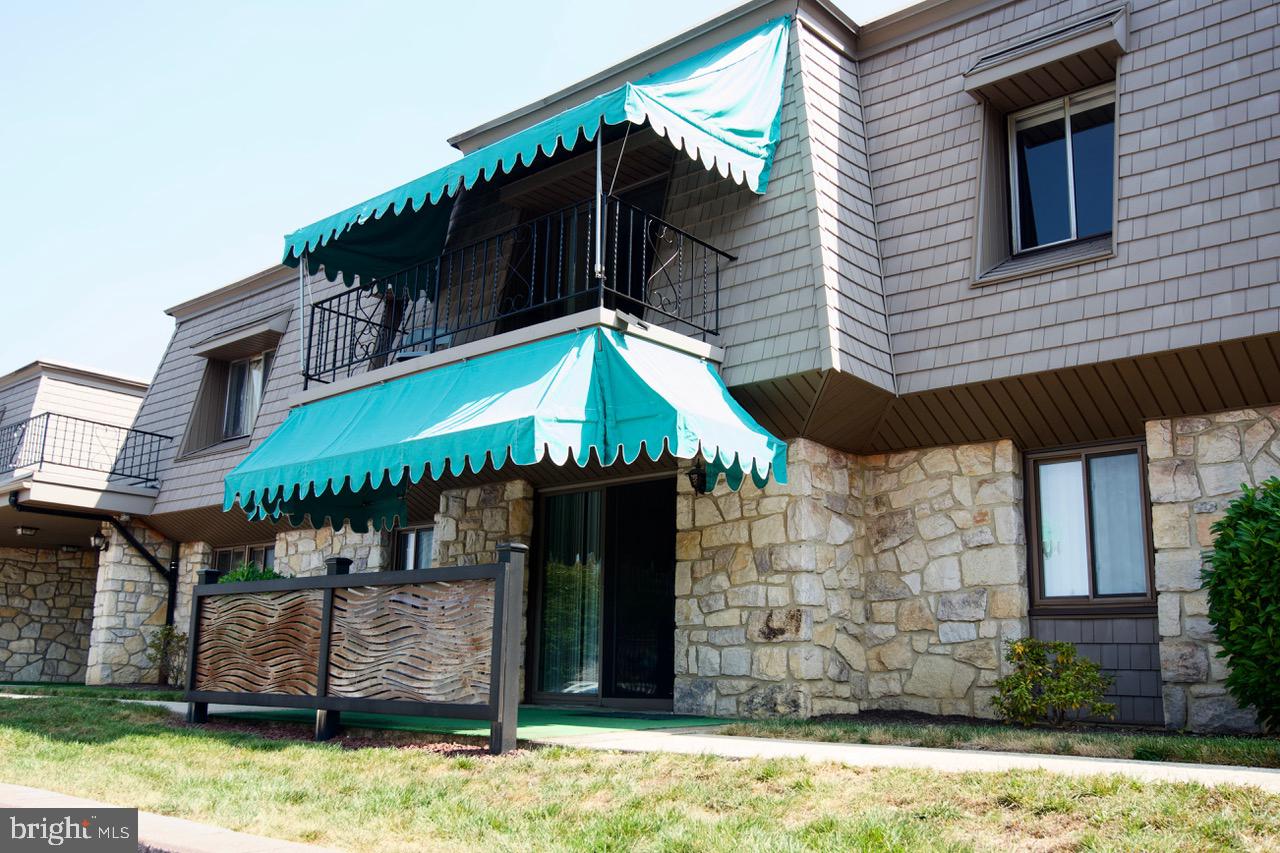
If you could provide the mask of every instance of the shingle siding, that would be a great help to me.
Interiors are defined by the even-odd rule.
[[[804,100],[808,128],[807,146],[810,162],[823,283],[821,294],[826,308],[824,320],[839,356],[831,365],[886,390],[893,390],[894,385],[876,225],[856,63],[802,23],[799,28]]]
[[[824,366],[822,350],[831,342],[820,321],[821,296],[811,215],[812,183],[802,89],[799,37],[794,27],[790,39],[780,137],[766,195],[757,196],[684,156],[677,157],[667,200],[667,218],[674,224],[738,258],[722,270],[720,282],[721,334],[718,342],[726,351],[721,373],[729,385],[745,384],[799,373]]]
[[[1280,222],[1275,213],[1276,184],[1280,181],[1280,71],[1276,67],[1276,4],[1135,1],[1131,6],[1129,50],[1120,60],[1118,82],[1118,218],[1115,256],[979,287],[972,280],[982,109],[963,89],[962,74],[985,54],[1097,11],[1098,3],[1017,0],[855,61],[804,20],[792,28],[779,143],[767,195],[757,196],[679,153],[670,173],[664,217],[736,257],[720,274],[722,375],[730,386],[772,382],[835,367],[882,390],[909,393],[1267,333],[1280,329]],[[251,439],[255,445],[284,418],[289,400],[301,387],[295,279],[282,273],[280,279],[180,321],[136,425],[173,436],[157,513],[220,503],[222,477],[245,453],[244,445],[175,460],[206,366],[189,348],[219,332],[287,310],[291,316]],[[463,208],[460,222],[471,237],[514,224],[497,193],[478,191]],[[311,300],[340,287],[317,281]]]
[[[255,446],[284,419],[288,399],[302,387],[298,358],[297,285],[292,273],[216,308],[179,321],[138,416],[135,427],[173,436],[160,462],[161,489],[154,512],[163,513],[222,503],[222,478],[246,453],[243,444],[235,444],[223,453],[215,449],[180,457],[180,452],[208,361],[191,351],[191,347],[220,333],[288,311],[289,324],[276,350],[274,366],[265,388],[262,403],[251,437]],[[340,287],[320,280],[315,286],[323,289]]]
[[[1277,6],[1273,3],[1222,2],[1196,6],[1183,0],[1137,0],[1131,4],[1129,52],[1120,58],[1118,78],[1119,201],[1115,257],[996,284],[972,285],[981,109],[962,89],[961,74],[987,53],[1097,10],[1097,3],[1034,1],[1007,5],[861,60],[860,67],[895,367],[904,393],[1267,333],[1280,326],[1280,287],[1277,283],[1280,220],[1275,213],[1275,188],[1280,179],[1280,83],[1275,44]]]
[[[32,416],[35,412],[34,408],[41,376],[34,376],[0,389],[0,423],[5,425],[24,420]]]

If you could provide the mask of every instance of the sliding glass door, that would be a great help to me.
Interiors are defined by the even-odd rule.
[[[669,477],[545,497],[542,503],[540,566],[534,647],[537,651],[535,693],[544,701],[580,701],[609,704],[669,707],[674,679],[674,563],[675,483]]]
[[[586,697],[599,695],[600,663],[601,544],[603,491],[592,491],[550,496],[544,502],[543,574],[539,647],[540,662],[538,692]]]

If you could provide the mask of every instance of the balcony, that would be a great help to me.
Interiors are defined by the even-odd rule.
[[[309,319],[304,374],[307,382],[328,383],[384,366],[597,307],[625,312],[646,322],[702,339],[719,334],[719,270],[735,258],[652,214],[612,196],[604,200],[597,259],[596,236],[597,204],[588,199],[392,274],[314,303]]]
[[[95,479],[104,479],[113,487],[155,488],[158,484],[158,468],[161,453],[171,439],[167,436],[54,413],[43,413],[22,421],[0,426],[0,479],[37,472],[54,472],[76,476],[79,472]]]

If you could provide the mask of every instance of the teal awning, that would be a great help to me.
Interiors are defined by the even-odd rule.
[[[224,510],[239,504],[253,520],[289,515],[296,525],[309,513],[313,524],[340,527],[346,518],[359,531],[369,519],[382,528],[404,520],[404,493],[407,483],[509,464],[530,465],[546,460],[561,464],[632,462],[643,453],[656,462],[665,452],[682,459],[704,459],[712,482],[723,471],[730,486],[736,489],[747,474],[762,487],[769,476],[785,483],[786,445],[762,428],[734,401],[711,363],[649,340],[598,327],[549,338],[309,403],[293,409],[282,425],[225,477]]]
[[[601,125],[648,124],[692,158],[763,195],[779,136],[790,18],[784,16],[661,71],[624,85],[474,152],[449,165],[287,235],[283,263],[296,267],[307,254],[311,273],[324,265],[331,280],[339,274],[385,275],[393,271],[394,259],[416,249],[419,254],[408,262],[423,258],[421,242],[403,240],[376,225],[386,216],[414,215],[426,207],[446,203],[427,225],[438,229],[430,239],[440,240],[441,224],[448,225],[448,206],[460,190],[513,170],[518,164],[531,165],[539,153],[549,156],[561,148],[571,149],[581,140],[593,140]]]

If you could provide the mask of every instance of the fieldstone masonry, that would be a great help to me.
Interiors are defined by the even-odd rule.
[[[1146,424],[1152,523],[1165,719],[1167,726],[1202,731],[1257,730],[1253,712],[1239,709],[1224,688],[1229,665],[1216,654],[1221,650],[1207,617],[1207,595],[1199,582],[1205,551],[1214,544],[1210,526],[1222,516],[1228,503],[1239,494],[1242,482],[1253,485],[1280,474],[1280,407],[1234,411],[1206,416],[1155,420]]]
[[[859,457],[798,439],[788,449],[789,483],[769,482],[762,490],[747,481],[737,493],[719,483],[711,495],[695,494],[684,475],[677,478],[675,711],[744,717],[853,713],[870,707],[990,716],[994,681],[1003,673],[1002,642],[1029,634],[1021,458],[1009,440]],[[1166,723],[1199,731],[1254,729],[1254,715],[1237,708],[1223,687],[1228,663],[1220,659],[1199,579],[1211,527],[1244,482],[1256,483],[1280,472],[1280,407],[1150,421],[1146,428]],[[57,555],[57,574],[43,552],[0,552],[2,586],[0,633],[0,676],[77,679],[85,647],[75,645],[76,628],[38,620],[45,584],[70,613],[87,609],[92,555]],[[136,682],[153,676],[144,654],[148,630],[163,623],[166,586],[146,562],[107,527],[112,539],[100,561],[86,676],[88,683]],[[531,542],[534,490],[526,480],[444,490],[435,520],[435,564],[451,565],[493,562],[502,541]],[[320,574],[328,556],[350,556],[355,572],[391,568],[393,535],[344,530],[284,530],[277,536],[276,567],[286,575]],[[178,627],[186,630],[195,573],[212,562],[213,547],[195,541],[181,545]],[[168,543],[138,525],[134,533],[164,561]],[[61,657],[35,653],[41,641]]]
[[[326,526],[317,529],[303,528],[284,530],[276,535],[275,570],[281,574],[292,577],[305,577],[322,575],[326,573],[325,558],[342,557],[353,561],[350,571],[355,572],[390,570],[394,565],[393,537],[391,533],[372,529],[364,533],[357,533],[347,525],[337,532]]]
[[[1003,642],[1028,635],[1025,538],[1022,511],[1021,458],[1009,440],[864,457],[861,462],[866,483],[867,547],[864,609],[867,620],[860,633],[868,661],[867,707],[986,717],[995,715],[989,703],[1003,666]]]
[[[79,549],[67,552],[51,548],[0,548],[0,680],[70,682],[83,680],[88,656],[97,560],[97,551]]]
[[[761,490],[746,482],[736,494],[720,483],[711,495],[695,495],[681,476],[677,508],[676,711],[731,716],[801,715],[854,712],[869,706],[990,716],[988,701],[1001,667],[1000,639],[1027,635],[1020,460],[1009,441],[863,457],[843,453],[800,439],[788,447],[788,484],[770,482]]]
[[[156,679],[156,672],[146,658],[146,644],[151,631],[163,625],[166,613],[168,589],[165,581],[142,555],[126,542],[111,525],[103,525],[103,533],[109,537],[109,547],[99,558],[86,684],[140,683]],[[132,523],[129,531],[164,564],[170,559],[170,543],[150,528]]]
[[[530,544],[533,526],[533,487],[524,479],[442,491],[439,510],[435,518],[434,563],[441,566],[470,565],[496,562],[498,545],[505,542]]]
[[[213,567],[214,547],[207,542],[184,542],[179,545],[179,567],[177,597],[175,604],[175,628],[185,634],[189,632],[190,626],[192,591],[199,579],[199,571]]]
[[[679,712],[751,717],[856,712],[865,693],[867,662],[856,633],[866,617],[861,604],[862,566],[856,545],[863,537],[862,479],[854,458],[802,439],[788,447],[788,483],[770,480],[762,490],[746,479],[738,493],[719,482],[711,495],[695,494],[686,477],[677,478],[675,711]]]
[[[534,488],[524,479],[473,487],[445,490],[441,495],[435,526],[433,564],[442,566],[473,565],[496,562],[498,558],[498,545],[507,542],[530,545],[533,529],[533,508]],[[528,591],[532,567],[527,562],[521,608],[520,689],[523,694],[525,671],[524,662],[528,627]]]

